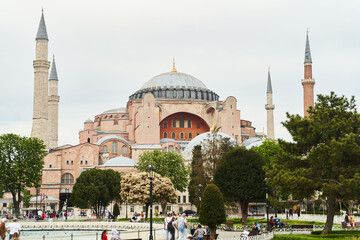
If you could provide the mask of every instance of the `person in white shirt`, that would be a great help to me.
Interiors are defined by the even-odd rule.
[[[9,240],[13,238],[14,233],[18,233],[19,237],[21,232],[21,227],[19,223],[17,222],[17,218],[14,218],[12,223],[11,223],[7,226],[7,230],[9,235]]]
[[[184,240],[187,240],[187,224],[186,215],[184,212],[182,215],[177,221],[175,225],[175,228],[179,231],[179,235],[180,235],[178,239],[179,240],[181,240],[182,237]]]
[[[172,218],[171,214],[168,212],[167,215],[164,220],[164,229],[166,233],[166,240],[169,240],[169,233],[171,234],[169,230],[168,229],[168,223],[171,222]]]

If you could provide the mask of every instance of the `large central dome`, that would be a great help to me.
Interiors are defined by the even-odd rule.
[[[174,66],[171,72],[164,73],[156,76],[147,81],[141,88],[129,97],[129,100],[142,99],[144,95],[148,93],[152,93],[156,99],[164,99],[183,100],[206,101],[217,101],[220,97],[215,93],[208,89],[204,83],[198,79],[188,74],[177,72]]]
[[[203,82],[196,78],[190,75],[184,73],[178,72],[167,72],[169,73],[164,73],[156,76],[152,78],[143,85],[141,89],[143,89],[155,87],[172,87],[174,88],[179,87],[192,88],[190,87],[196,88],[200,88],[207,89],[206,85]]]

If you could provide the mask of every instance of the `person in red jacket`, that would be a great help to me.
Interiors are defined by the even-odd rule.
[[[102,232],[101,239],[102,240],[108,240],[107,235],[107,230],[105,230]]]

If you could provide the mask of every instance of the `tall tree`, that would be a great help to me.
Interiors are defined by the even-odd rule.
[[[203,188],[205,188],[207,182],[206,180],[204,168],[203,164],[204,164],[201,145],[198,145],[194,147],[193,152],[193,158],[191,164],[191,169],[190,180],[188,188],[189,194],[189,201],[193,204],[194,204],[199,211],[200,208],[200,197],[201,199],[200,192],[204,190],[203,189],[199,187],[200,183]]]
[[[345,200],[358,199],[360,194],[360,116],[357,112],[354,96],[349,101],[345,96],[339,97],[333,92],[327,96],[319,95],[314,107],[309,107],[309,117],[301,117],[298,115],[291,115],[287,113],[287,120],[283,124],[292,136],[294,142],[278,141],[282,150],[276,169],[276,175],[272,178],[278,189],[283,192],[290,191],[295,199],[299,199],[308,198],[316,193],[321,192],[327,199],[327,218],[325,226],[322,233],[325,234],[332,229],[334,216],[336,205],[336,200]]]
[[[121,179],[120,173],[116,172],[112,169],[102,170],[94,168],[87,171],[82,172],[80,176],[76,179],[76,183],[74,184],[72,193],[69,200],[75,206],[81,208],[88,208],[93,207],[95,211],[98,220],[101,216],[101,211],[106,209],[104,208],[109,205],[111,201],[116,200],[120,193],[121,187],[120,183]]]
[[[139,157],[138,165],[135,167],[139,170],[145,172],[147,167],[151,164],[156,168],[156,173],[160,174],[162,177],[166,177],[170,179],[174,186],[177,191],[184,192],[187,186],[190,170],[185,166],[184,161],[181,155],[176,152],[172,151],[168,152],[162,152],[158,150],[153,151],[145,152],[141,155]]]
[[[146,172],[140,172],[138,173],[129,173],[123,176],[123,178],[121,181],[121,200],[126,203],[136,203],[145,204],[146,208],[146,220],[148,216],[148,210],[150,202],[150,197],[149,193],[150,181]],[[174,186],[169,178],[163,177],[156,173],[153,181],[153,202],[164,203],[162,202],[176,203],[177,197]]]
[[[22,192],[27,188],[34,187],[41,179],[41,172],[44,163],[43,159],[46,155],[45,146],[42,140],[35,138],[28,138],[13,134],[5,134],[0,136],[0,176],[1,182],[0,187],[2,187],[1,192],[11,192],[16,216],[20,216],[20,210],[19,206],[22,200]]]
[[[208,138],[205,139],[202,143],[202,153],[204,161],[204,166],[205,174],[207,181],[208,182],[212,181],[216,168],[220,162],[223,155],[235,147],[235,143],[229,138],[221,136],[217,131],[213,131],[209,133],[208,134]]]
[[[216,170],[214,177],[214,182],[221,190],[225,197],[232,201],[240,203],[242,218],[242,224],[247,226],[248,206],[250,201],[261,200],[265,199],[265,182],[264,184],[265,174],[263,170],[264,161],[260,154],[257,153],[253,150],[248,150],[243,147],[237,147],[225,154]]]
[[[215,239],[216,230],[216,226],[225,222],[226,218],[225,207],[223,195],[218,187],[214,184],[210,184],[206,186],[206,187],[202,195],[202,200],[200,206],[200,212],[199,222],[205,225],[208,225],[210,229],[210,238]]]
[[[260,154],[263,158],[265,163],[263,169],[265,172],[267,180],[267,184],[271,186],[269,190],[269,201],[274,208],[274,211],[277,212],[277,207],[281,207],[284,205],[282,201],[278,201],[284,199],[283,196],[279,196],[276,187],[276,182],[272,182],[272,184],[269,184],[269,182],[274,181],[273,177],[275,173],[276,165],[277,161],[276,161],[280,154],[280,148],[279,144],[274,141],[269,140],[265,140],[260,146],[252,147],[251,149]]]

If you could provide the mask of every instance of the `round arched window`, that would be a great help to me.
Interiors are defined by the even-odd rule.
[[[72,184],[74,183],[74,179],[73,175],[69,173],[66,173],[62,175],[61,179],[61,183],[64,184]]]

